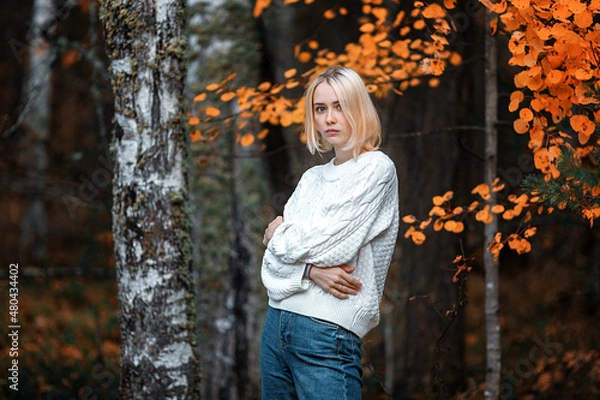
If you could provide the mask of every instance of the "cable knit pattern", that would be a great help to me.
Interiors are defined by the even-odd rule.
[[[284,222],[278,227],[269,243],[263,259],[261,276],[272,307],[333,322],[353,332],[362,337],[379,323],[379,306],[398,231],[398,184],[394,163],[381,151],[370,151],[337,166],[333,165],[333,160],[326,164],[314,167],[306,171],[284,209]],[[364,285],[357,295],[341,301],[311,281],[302,278],[305,263],[311,263],[319,267],[347,264],[357,268],[352,274]]]

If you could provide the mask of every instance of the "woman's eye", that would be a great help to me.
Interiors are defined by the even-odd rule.
[[[324,111],[324,107],[317,107],[315,108],[316,112],[320,112],[319,113]]]
[[[337,108],[339,110],[343,109],[342,108],[341,105],[338,105]]]

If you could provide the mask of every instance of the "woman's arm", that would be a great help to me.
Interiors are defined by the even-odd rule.
[[[309,266],[310,269],[309,278],[320,287],[334,296],[340,299],[348,299],[350,295],[357,295],[362,286],[361,282],[350,274],[356,269],[354,267],[344,264],[343,265],[331,267],[323,268]]]
[[[277,216],[274,220],[269,223],[265,231],[263,238],[263,244],[267,247],[269,242],[276,230],[283,222],[283,217],[281,216]]]
[[[398,211],[397,196],[397,181],[395,169],[391,163],[373,163],[365,167],[355,176],[352,189],[327,204],[327,209],[321,219],[307,221],[297,217],[291,221],[287,219],[278,224],[268,243],[269,250],[283,261],[287,263],[306,262],[326,266],[345,264],[355,256],[361,247],[390,226]]]
[[[361,282],[351,275],[355,268],[345,264],[337,266],[333,266],[324,268],[315,267],[311,263],[305,267],[308,268],[308,278],[314,282],[324,290],[338,298],[343,299],[349,298],[349,295],[356,295],[362,286]],[[279,216],[270,222],[265,232],[263,240],[263,244],[267,246],[273,234],[283,221],[283,217]],[[296,265],[290,268],[298,268]]]

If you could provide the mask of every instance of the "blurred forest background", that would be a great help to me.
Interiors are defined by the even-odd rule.
[[[0,398],[41,399],[115,399],[119,397],[120,332],[111,217],[113,163],[110,148],[114,102],[98,2],[90,0],[24,2],[4,0],[0,7],[0,132],[0,190],[1,268],[19,264],[20,374],[18,394],[8,389],[8,318],[0,325]],[[207,399],[259,399],[258,345],[267,300],[259,278],[263,229],[281,210],[303,171],[327,160],[307,153],[297,128],[253,120],[251,130],[268,133],[242,146],[234,127],[223,125],[216,137],[199,140],[195,120],[184,127],[191,136],[189,172],[194,275],[196,286],[196,329],[201,366],[201,396]],[[471,221],[459,235],[448,232],[433,233],[420,247],[403,237],[407,224],[402,224],[386,287],[380,325],[364,339],[364,399],[482,398],[485,379],[484,273],[482,263],[485,246],[481,225]],[[500,311],[503,399],[591,399],[600,397],[600,230],[577,215],[565,211],[538,218],[530,252],[521,256],[507,250],[500,255]],[[484,138],[484,7],[475,0],[458,1],[453,16],[457,29],[449,46],[462,57],[462,63],[448,66],[435,85],[421,84],[377,100],[384,131],[383,151],[395,161],[400,179],[401,215],[427,216],[434,196],[453,189],[456,201],[469,204],[471,189],[483,180]],[[338,53],[358,38],[364,1],[343,1],[346,12],[328,20],[324,12],[341,7],[338,0],[316,0],[313,4],[273,2],[257,19],[252,14],[255,2],[242,0],[188,1],[186,10],[188,63],[185,90],[187,117],[194,118],[194,98],[208,86],[235,73],[234,84],[255,86],[264,81],[285,82],[285,72],[295,68],[302,73],[312,66],[299,60],[294,46],[312,40]],[[516,68],[508,66],[507,38],[498,34],[498,175],[512,192],[518,194],[523,177],[535,173],[526,137],[515,134],[508,106]],[[465,254],[472,269],[455,283],[455,255]],[[34,17],[41,3],[52,10],[41,30]],[[1,315],[7,315],[8,302],[6,272],[0,292]],[[412,9],[413,3],[382,2],[391,10]],[[30,62],[38,55],[44,60],[33,73]],[[40,34],[47,46],[33,46]],[[448,318],[447,310],[457,310],[456,318]],[[501,221],[508,229],[519,222]],[[292,89],[299,98],[302,87]]]

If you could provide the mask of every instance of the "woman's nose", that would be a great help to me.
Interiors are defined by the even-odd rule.
[[[335,121],[334,111],[332,110],[328,110],[327,113],[326,118],[326,122],[329,124],[334,123]]]

